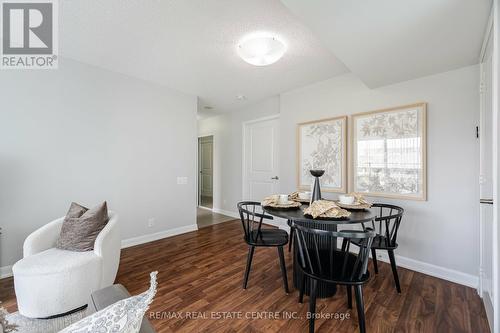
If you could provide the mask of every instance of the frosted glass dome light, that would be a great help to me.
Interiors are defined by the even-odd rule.
[[[239,44],[237,48],[238,54],[243,60],[250,64],[257,66],[264,66],[272,64],[279,60],[284,54],[286,50],[286,45],[275,36],[269,35],[256,35],[254,36],[249,36],[243,39]]]

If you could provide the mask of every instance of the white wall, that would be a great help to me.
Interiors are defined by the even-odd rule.
[[[352,74],[345,75],[285,93],[281,95],[280,126],[281,186],[282,192],[296,190],[295,166],[296,152],[296,124],[305,121],[350,114],[424,101],[428,103],[428,201],[424,202],[378,198],[374,200],[401,205],[406,210],[398,238],[399,247],[397,254],[408,259],[406,263],[438,271],[453,278],[459,282],[474,285],[477,281],[479,261],[479,187],[478,183],[479,167],[479,146],[475,134],[475,127],[479,122],[479,75],[478,66],[473,66],[371,90]]]
[[[108,200],[108,208],[119,213],[123,239],[125,239],[196,224],[196,97],[186,95],[149,83],[73,61],[63,60],[58,70],[38,71],[3,71],[0,75],[0,215],[0,225],[2,229],[0,266],[11,265],[22,256],[23,239],[32,231],[55,218],[64,215],[72,200],[91,207],[104,200]],[[189,176],[188,185],[177,185],[176,176]],[[149,218],[155,218],[155,224],[151,229],[147,226]]]
[[[276,96],[237,111],[198,121],[198,136],[214,135],[214,211],[221,211],[226,213],[230,212],[234,215],[237,211],[236,205],[242,198],[242,130],[243,122],[268,116],[278,114],[279,112],[279,97]]]

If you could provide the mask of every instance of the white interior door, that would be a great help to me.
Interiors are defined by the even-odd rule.
[[[249,200],[260,201],[267,196],[278,193],[279,189],[279,174],[278,176],[279,167],[278,163],[279,159],[279,147],[278,143],[279,137],[279,118],[271,118],[252,122],[244,124],[244,155],[243,200]]]
[[[200,195],[211,198],[213,195],[213,136],[199,138],[199,173]],[[201,199],[200,202],[204,202]]]
[[[485,53],[481,63],[481,85],[480,89],[481,93],[480,134],[480,228],[480,292],[483,299],[490,324],[493,318],[493,253],[494,249],[493,240],[493,135],[493,114],[492,103],[493,99],[492,60],[492,36],[490,35]]]

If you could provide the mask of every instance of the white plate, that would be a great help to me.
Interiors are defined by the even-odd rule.
[[[356,202],[349,204],[340,202],[339,200],[338,203],[343,205],[350,206],[357,206],[362,204],[360,202]]]
[[[284,203],[278,202],[277,201],[277,205],[286,206],[286,205],[290,205],[295,203],[295,201],[288,200],[288,201]]]
[[[357,202],[354,204],[343,204],[338,201],[335,201],[336,204],[340,207],[346,209],[355,209],[353,210],[360,209],[366,209],[370,207],[370,205],[369,204],[365,204],[358,202]]]

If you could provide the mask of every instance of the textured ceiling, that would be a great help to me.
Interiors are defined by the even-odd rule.
[[[234,110],[276,94],[351,71],[371,87],[386,85],[477,63],[480,48],[492,0],[356,0],[168,0],[60,0],[60,52],[63,56],[173,88],[199,97],[200,116],[204,117]],[[236,46],[241,37],[257,31],[275,32],[287,44],[288,50],[282,59],[270,66],[258,67],[247,64],[237,56]],[[237,100],[236,95],[244,95],[245,99]],[[208,111],[204,106],[214,107]]]
[[[278,0],[111,0],[60,1],[60,52],[63,56],[142,79],[155,82],[200,97],[201,107],[209,105],[214,107],[213,113],[231,111],[264,98],[291,89],[347,72],[347,68],[321,43],[317,37]],[[267,67],[257,67],[247,64],[236,55],[236,44],[244,35],[256,31],[267,31],[277,33],[286,43],[289,49],[281,60]],[[240,94],[247,96],[242,102],[235,97]]]
[[[370,87],[377,87],[450,70],[477,63],[492,1],[488,0],[358,0],[281,0],[284,4],[310,27],[325,44],[347,67]]]

